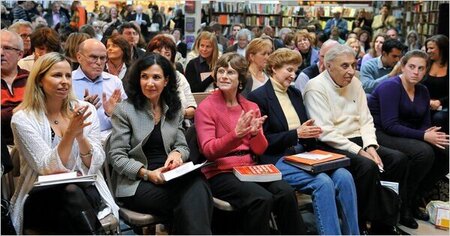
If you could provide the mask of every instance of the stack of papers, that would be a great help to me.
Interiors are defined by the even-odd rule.
[[[77,172],[68,172],[70,173],[66,173],[47,175],[39,176],[37,182],[34,183],[35,188],[36,187],[54,185],[58,184],[77,183],[92,183],[96,181],[97,176],[96,174],[90,175],[81,176],[77,176]]]

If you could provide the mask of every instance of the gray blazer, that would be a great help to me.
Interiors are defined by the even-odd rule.
[[[112,132],[106,147],[106,152],[109,163],[113,166],[112,183],[116,197],[128,197],[134,195],[141,180],[137,175],[141,167],[148,167],[147,159],[143,151],[142,147],[146,142],[154,128],[154,122],[150,104],[147,100],[144,109],[138,111],[128,99],[117,105],[117,107],[111,117],[112,125]],[[168,106],[164,104],[163,109],[163,114],[161,118],[161,130],[165,150],[167,154],[175,150],[181,153],[183,161],[186,161],[189,156],[189,151],[184,134],[184,130],[182,124],[183,120],[183,116],[180,110],[178,118],[171,120],[166,120],[164,114],[168,111]]]

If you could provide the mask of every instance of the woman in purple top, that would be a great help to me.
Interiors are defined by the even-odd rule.
[[[407,199],[403,199],[402,212],[400,223],[411,228],[417,228],[417,221],[407,216],[412,214],[416,219],[428,220],[429,216],[425,213],[420,211],[416,200],[425,189],[447,174],[449,170],[448,150],[449,136],[440,131],[440,127],[431,126],[429,105],[430,97],[427,88],[420,83],[426,73],[428,56],[425,52],[418,50],[411,50],[402,59],[402,75],[386,80],[375,89],[368,103],[377,131],[377,139],[380,144],[404,152],[409,158],[409,173],[406,187]]]

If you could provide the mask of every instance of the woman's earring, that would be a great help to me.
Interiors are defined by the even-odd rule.
[[[243,89],[242,82],[239,82],[239,89],[242,90]]]

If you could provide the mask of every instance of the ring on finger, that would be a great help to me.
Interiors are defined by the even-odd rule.
[[[78,116],[82,114],[81,111],[77,111],[76,115]]]

